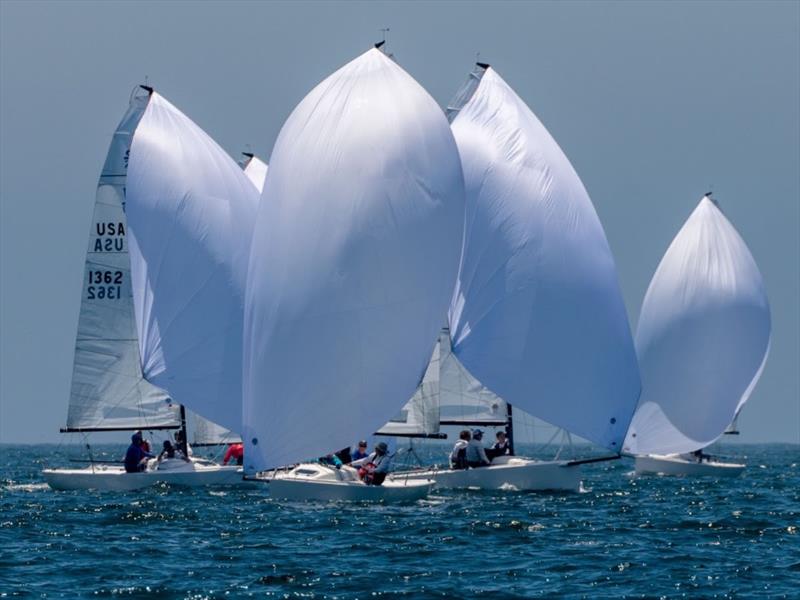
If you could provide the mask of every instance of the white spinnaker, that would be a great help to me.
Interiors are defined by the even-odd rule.
[[[625,451],[638,454],[655,453],[660,454],[689,452],[706,446],[716,440],[734,419],[757,383],[767,358],[771,332],[770,309],[763,281],[754,259],[739,234],[711,199],[704,197],[672,242],[657,268],[643,301],[636,336],[636,345],[642,377],[642,396],[625,442]]]
[[[241,430],[241,395],[243,296],[250,242],[259,198],[257,190],[235,162],[198,126],[161,96],[154,92],[134,135],[129,160],[127,198],[134,304],[136,312],[144,377],[168,391],[172,398],[227,429]]]
[[[372,49],[343,67],[312,90],[290,115],[275,144],[253,239],[245,305],[244,430],[247,472],[326,454],[376,430],[409,399],[422,377],[453,288],[463,227],[463,181],[457,149],[446,120],[435,102],[413,78],[380,51]]]
[[[635,352],[619,287],[615,264],[601,225],[586,190],[563,152],[534,114],[494,70],[488,67],[451,123],[464,169],[467,207],[464,247],[459,277],[449,315],[454,354],[479,381],[512,405],[609,449],[619,451],[641,389]]]
[[[138,88],[131,98],[129,108],[115,131],[98,184],[84,270],[82,294],[67,422],[67,429],[125,429],[178,427],[180,423],[177,407],[171,404],[168,394],[145,380],[141,369],[136,325],[131,288],[131,267],[128,248],[128,225],[125,213],[125,192],[128,167],[128,154],[133,133],[148,104],[149,94],[142,88]]]
[[[251,155],[243,169],[244,173],[256,188],[260,196],[263,191],[264,184],[268,169],[268,165],[257,157]]]

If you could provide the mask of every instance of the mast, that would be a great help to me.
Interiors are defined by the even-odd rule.
[[[506,438],[508,442],[509,448],[509,453],[511,456],[515,456],[514,441],[513,421],[512,406],[510,403],[507,403],[507,422],[505,430],[506,434]]]
[[[184,405],[180,403],[180,424],[181,438],[180,449],[183,453],[185,457],[189,458],[188,447],[188,436],[186,424],[186,410]]]

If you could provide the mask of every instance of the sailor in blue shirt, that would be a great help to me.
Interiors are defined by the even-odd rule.
[[[367,457],[368,455],[366,451],[367,449],[367,443],[364,439],[358,443],[356,450],[351,453],[351,460],[353,461],[362,459]]]
[[[141,431],[137,431],[131,438],[132,442],[127,451],[125,457],[125,471],[128,473],[134,473],[146,470],[146,459],[155,457],[142,448],[143,440]]]

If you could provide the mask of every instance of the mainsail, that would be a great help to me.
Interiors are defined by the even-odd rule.
[[[569,161],[536,116],[493,69],[480,63],[448,111],[464,169],[466,204],[464,245],[458,281],[450,310],[450,325],[455,355],[480,382],[507,401],[537,417],[619,453],[641,389],[636,357],[611,251],[589,196]]]
[[[701,201],[668,248],[655,273],[643,301],[636,336],[636,343],[643,383],[642,395],[625,444],[625,450],[632,453],[683,453],[701,448],[715,441],[733,421],[753,390],[765,365],[770,342],[771,316],[763,281],[755,261],[743,240],[712,199],[706,195]]]
[[[241,396],[243,297],[247,262],[259,196],[254,186],[238,165],[205,132],[159,94],[154,92],[136,129],[131,146],[127,182],[127,207],[133,292],[144,378],[169,392],[174,400],[225,427],[239,432],[241,424]]]
[[[398,414],[375,433],[382,435],[413,437],[439,437],[441,425],[485,426],[505,426],[508,419],[508,410],[506,402],[484,386],[468,372],[451,350],[449,327],[445,327],[440,333],[423,380],[412,397]]]
[[[244,173],[256,188],[259,194],[261,194],[263,190],[264,184],[268,169],[268,165],[251,153],[243,153],[246,159],[243,163],[242,166]]]
[[[131,269],[128,246],[128,224],[125,211],[129,151],[133,134],[148,104],[149,90],[138,87],[131,97],[130,106],[114,133],[98,184],[85,264],[82,293],[66,431],[117,430],[144,428],[179,428],[180,419],[177,407],[172,405],[168,394],[145,380],[141,369],[137,334],[131,288]]]
[[[191,446],[207,446],[237,443],[241,443],[241,438],[238,434],[218,425],[196,413],[192,411],[186,410],[186,424],[188,432],[188,439]]]
[[[463,224],[463,181],[458,154],[449,126],[434,100],[400,67],[376,48],[353,60],[318,85],[295,109],[277,137],[253,239],[245,304],[244,405],[245,470],[251,472],[329,453],[376,429],[409,398],[422,377],[453,288]]]

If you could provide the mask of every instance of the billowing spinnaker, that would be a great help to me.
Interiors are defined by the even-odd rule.
[[[370,50],[323,81],[297,106],[282,129],[274,148],[253,239],[245,306],[244,427],[246,470],[250,471],[327,454],[377,430],[410,397],[422,377],[452,291],[457,270],[464,215],[463,182],[457,150],[447,122],[432,98],[401,68],[378,50]]]
[[[241,396],[243,296],[250,241],[259,198],[258,192],[240,168],[207,134],[165,99],[154,92],[134,135],[130,153],[127,186],[127,207],[133,288],[143,372],[147,380],[168,391],[172,398],[228,429],[241,431]]]
[[[625,450],[632,453],[682,453],[702,448],[717,439],[733,420],[757,383],[766,360],[770,341],[771,321],[769,304],[760,272],[744,241],[712,200],[705,196],[672,242],[656,270],[643,302],[636,335],[636,344],[642,379],[642,395],[625,442]]]
[[[493,69],[478,70],[479,83],[451,123],[462,160],[466,194],[466,229],[461,268],[450,312],[453,351],[466,368],[485,386],[516,407],[603,446],[619,451],[640,391],[636,357],[614,263],[604,232],[584,187],[565,155],[533,113]]]
[[[255,156],[250,156],[243,168],[244,173],[257,189],[259,195],[262,193],[268,169],[268,165]]]
[[[85,430],[156,428],[179,428],[180,422],[177,407],[172,404],[168,394],[144,379],[141,367],[131,284],[131,265],[129,254],[128,224],[125,213],[128,159],[132,136],[149,102],[150,95],[145,88],[138,88],[132,95],[129,108],[115,131],[98,184],[86,257],[67,423],[67,430]]]

